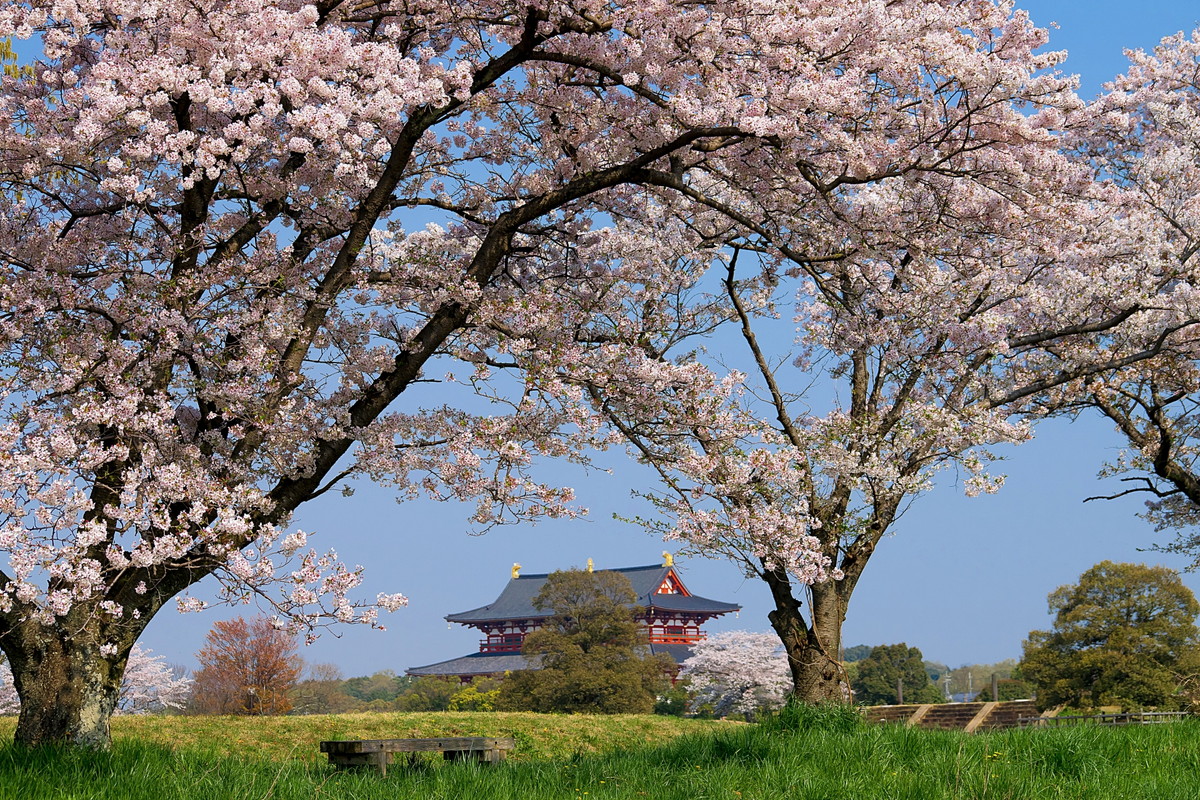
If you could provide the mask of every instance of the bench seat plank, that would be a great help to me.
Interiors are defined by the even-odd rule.
[[[346,753],[405,752],[469,751],[498,749],[505,750],[515,748],[515,741],[511,738],[447,737],[448,738],[359,740],[339,741],[325,741],[320,744],[321,752],[330,753]]]
[[[515,749],[515,740],[510,737],[442,737],[438,738],[422,738],[322,741],[319,750],[328,755],[330,763],[338,767],[361,766],[374,766],[385,777],[388,764],[393,762],[393,753],[443,752],[445,760],[472,760],[482,763],[497,763],[504,760],[508,750]]]

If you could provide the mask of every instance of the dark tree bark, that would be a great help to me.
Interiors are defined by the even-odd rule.
[[[812,606],[810,618],[806,620],[800,602],[794,596],[791,582],[787,575],[777,570],[763,573],[763,579],[771,591],[776,608],[767,615],[772,626],[784,644],[794,684],[793,697],[805,703],[847,702],[849,698],[848,676],[840,660],[841,628],[845,615],[845,604],[840,596],[836,582],[832,581],[812,587]]]
[[[140,631],[110,632],[104,643],[116,648],[115,654],[100,644],[81,613],[73,612],[55,624],[44,624],[37,620],[26,620],[2,640],[21,705],[15,736],[16,744],[31,747],[52,744],[65,744],[97,749],[107,748],[110,743],[109,721],[116,707],[128,656]]]

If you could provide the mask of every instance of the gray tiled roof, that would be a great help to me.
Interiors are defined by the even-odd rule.
[[[537,661],[518,653],[473,653],[468,655],[429,665],[410,668],[405,673],[415,676],[451,676],[497,674],[512,671],[537,668]],[[663,653],[669,654],[679,665],[691,655],[691,649],[688,645],[654,643],[649,645],[651,652],[656,654]]]
[[[610,570],[624,575],[629,579],[638,598],[638,605],[669,611],[682,611],[718,615],[740,610],[740,606],[693,595],[671,594],[655,594],[672,567],[652,565]],[[445,616],[448,621],[466,624],[499,620],[522,619],[537,620],[551,615],[534,607],[533,600],[547,580],[549,574],[530,574],[511,579],[496,600],[486,606]]]
[[[461,657],[429,665],[409,668],[406,673],[413,676],[440,675],[450,676],[495,674],[533,668],[531,659],[519,653],[473,653]]]

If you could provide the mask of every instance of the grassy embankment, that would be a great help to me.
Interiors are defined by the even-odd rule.
[[[1200,795],[1200,722],[1115,729],[1083,728],[976,735],[853,724],[844,718],[793,719],[786,725],[753,726],[640,717],[576,717],[523,714],[378,715],[273,719],[151,718],[118,720],[112,754],[28,753],[0,747],[0,799],[72,798],[170,800],[353,798],[357,800],[653,800],[850,799],[1064,798],[1192,800]],[[516,736],[519,751],[509,763],[494,768],[425,760],[416,769],[396,768],[384,780],[369,771],[333,772],[315,753],[320,739],[452,734]],[[0,726],[0,735],[10,736],[10,723]]]

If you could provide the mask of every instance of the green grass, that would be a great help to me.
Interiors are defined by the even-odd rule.
[[[111,754],[0,749],[0,799],[176,800],[334,798],[406,800],[700,800],[704,798],[833,800],[999,798],[1193,799],[1200,796],[1200,722],[1121,728],[1089,727],[970,735],[887,726],[863,726],[810,715],[764,726],[697,724],[692,732],[658,744],[635,741],[616,748],[577,749],[588,733],[635,729],[638,717],[609,718],[479,714],[481,730],[489,717],[502,718],[509,728],[555,729],[561,737],[541,740],[555,751],[532,757],[528,751],[498,768],[425,759],[414,768],[393,767],[385,780],[370,771],[335,771],[306,752],[266,760],[215,734],[207,744],[191,742],[179,746],[119,735]],[[349,727],[364,723],[347,717]]]
[[[427,713],[363,713],[331,715],[263,717],[203,716],[123,716],[112,719],[113,743],[159,744],[176,749],[205,751],[212,754],[273,761],[290,760],[325,762],[317,747],[321,740],[454,736],[507,736],[518,740],[514,760],[537,760],[563,755],[595,753],[668,741],[686,733],[727,728],[738,723],[645,715],[579,716],[514,713],[431,712]],[[0,717],[0,742],[11,741],[15,725],[15,717]]]

